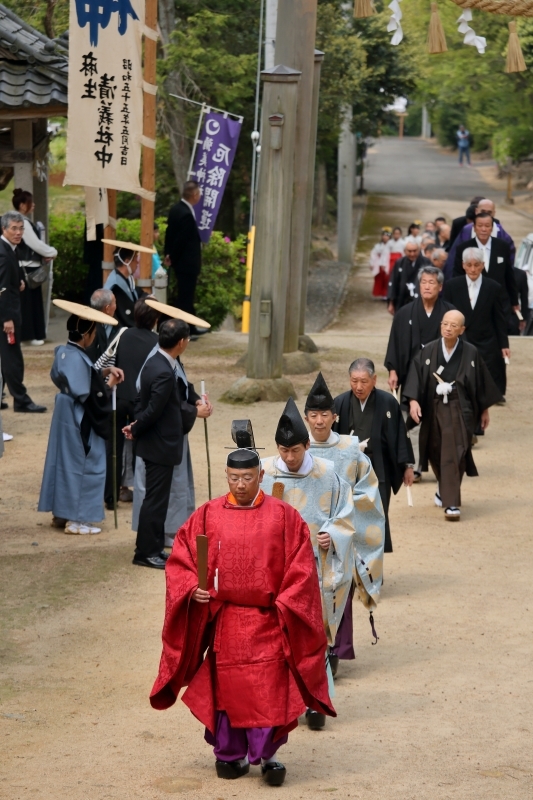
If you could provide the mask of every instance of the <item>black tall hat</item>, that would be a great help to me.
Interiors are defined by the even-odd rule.
[[[334,401],[332,396],[321,372],[319,372],[311,390],[307,398],[305,406],[306,411],[309,410],[334,410]]]
[[[276,444],[286,447],[291,447],[299,444],[306,443],[309,439],[309,433],[292,397],[287,402],[285,409],[279,420],[275,436]]]
[[[237,445],[239,449],[230,452],[227,458],[227,466],[237,469],[244,469],[259,466],[260,462],[259,456],[255,448],[255,443],[252,426],[250,420],[233,420],[231,430],[232,439]]]

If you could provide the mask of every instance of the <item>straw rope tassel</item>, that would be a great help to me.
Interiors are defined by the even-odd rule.
[[[511,21],[509,24],[509,38],[505,73],[511,73],[525,71],[527,68],[524,59],[517,31],[517,25],[516,21]]]
[[[374,13],[374,9],[372,4],[372,0],[355,0],[354,5],[354,18],[366,18],[372,16]]]
[[[436,2],[431,2],[431,15],[430,19],[427,43],[428,52],[431,54],[436,54],[446,52],[448,48],[447,47],[445,34],[438,10],[438,6]]]

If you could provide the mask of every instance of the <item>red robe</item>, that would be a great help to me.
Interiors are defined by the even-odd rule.
[[[166,568],[167,594],[160,671],[149,698],[154,709],[166,709],[174,703],[181,688],[188,685],[182,699],[195,716],[214,734],[216,711],[226,711],[232,726],[238,728],[277,727],[275,739],[297,726],[297,718],[307,707],[336,717],[329,697],[325,665],[326,639],[322,619],[321,597],[309,530],[299,513],[287,504],[262,493],[253,507],[238,507],[230,501],[230,495],[209,502],[196,511],[178,532]],[[208,589],[212,598],[208,604],[198,603],[191,598],[197,587],[196,538],[200,534],[207,535],[209,542],[208,565]],[[214,585],[216,570],[218,574],[218,592]]]

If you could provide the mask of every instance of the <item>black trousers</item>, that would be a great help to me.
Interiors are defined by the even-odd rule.
[[[123,427],[134,421],[134,403],[125,399],[117,398],[116,445],[116,462],[117,492],[120,490],[123,466],[124,434],[121,432]],[[106,455],[107,463],[106,468],[105,499],[106,503],[113,503],[113,415],[111,415],[109,437],[106,443]]]
[[[186,312],[194,315],[196,314],[194,304],[196,287],[199,276],[199,271],[174,267],[176,277],[178,286],[178,291],[176,303],[177,307]]]
[[[28,405],[32,402],[27,392],[23,382],[24,378],[24,362],[20,343],[21,341],[21,323],[15,323],[15,344],[10,345],[3,330],[3,324],[0,328],[0,357],[2,364],[2,371],[5,383],[14,399],[14,407],[19,408],[23,406]]]
[[[22,328],[21,337],[22,341],[29,341],[34,339],[41,340],[45,339],[45,319],[42,288],[40,286],[31,290],[27,284],[25,290],[20,294],[22,321]],[[40,268],[27,268],[28,275]]]
[[[140,510],[135,554],[146,557],[152,557],[161,553],[164,547],[164,525],[168,508],[174,465],[161,465],[144,459],[146,471],[146,494]]]

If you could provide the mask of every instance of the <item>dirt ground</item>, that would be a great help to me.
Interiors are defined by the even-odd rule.
[[[339,715],[321,732],[311,732],[302,723],[279,754],[289,770],[286,784],[277,790],[263,785],[257,768],[238,782],[216,780],[211,750],[203,740],[202,728],[181,702],[163,714],[150,709],[148,695],[157,670],[164,605],[164,574],[131,566],[134,536],[129,528],[130,508],[120,507],[118,531],[109,516],[99,537],[69,537],[49,527],[49,515],[37,514],[36,507],[51,416],[3,414],[4,428],[15,435],[0,463],[0,658],[0,797],[10,800],[41,798],[48,800],[159,800],[174,793],[193,800],[226,800],[261,795],[277,799],[374,797],[379,800],[528,799],[533,795],[532,495],[529,478],[532,438],[531,405],[532,338],[513,340],[507,406],[493,409],[488,434],[473,451],[481,477],[464,481],[462,522],[449,524],[431,502],[436,484],[428,475],[414,490],[414,508],[408,508],[403,490],[392,502],[391,525],[395,552],[386,557],[383,597],[375,617],[380,643],[372,647],[369,624],[360,604],[355,609],[357,661],[341,663],[334,701]],[[365,257],[381,224],[404,224],[414,217],[430,218],[440,211],[456,216],[463,208],[450,203],[371,197],[361,232],[360,255],[338,323],[316,337],[324,373],[334,393],[346,389],[346,368],[355,355],[367,354],[382,364],[390,321],[382,304],[369,300],[371,281]],[[185,359],[191,380],[205,379],[217,408],[209,424],[215,494],[224,492],[223,468],[231,418],[251,415],[258,445],[273,451],[273,434],[282,404],[260,404],[244,410],[215,402],[240,373],[234,364],[247,345],[239,334],[218,333],[191,345]],[[48,378],[53,349],[27,355],[27,380],[33,398],[52,407],[55,392]],[[197,423],[191,436],[198,503],[207,498],[203,426]],[[527,220],[502,210],[503,223],[518,239],[529,230]],[[294,377],[301,405],[314,376]],[[378,385],[385,387],[385,372],[381,366]]]

